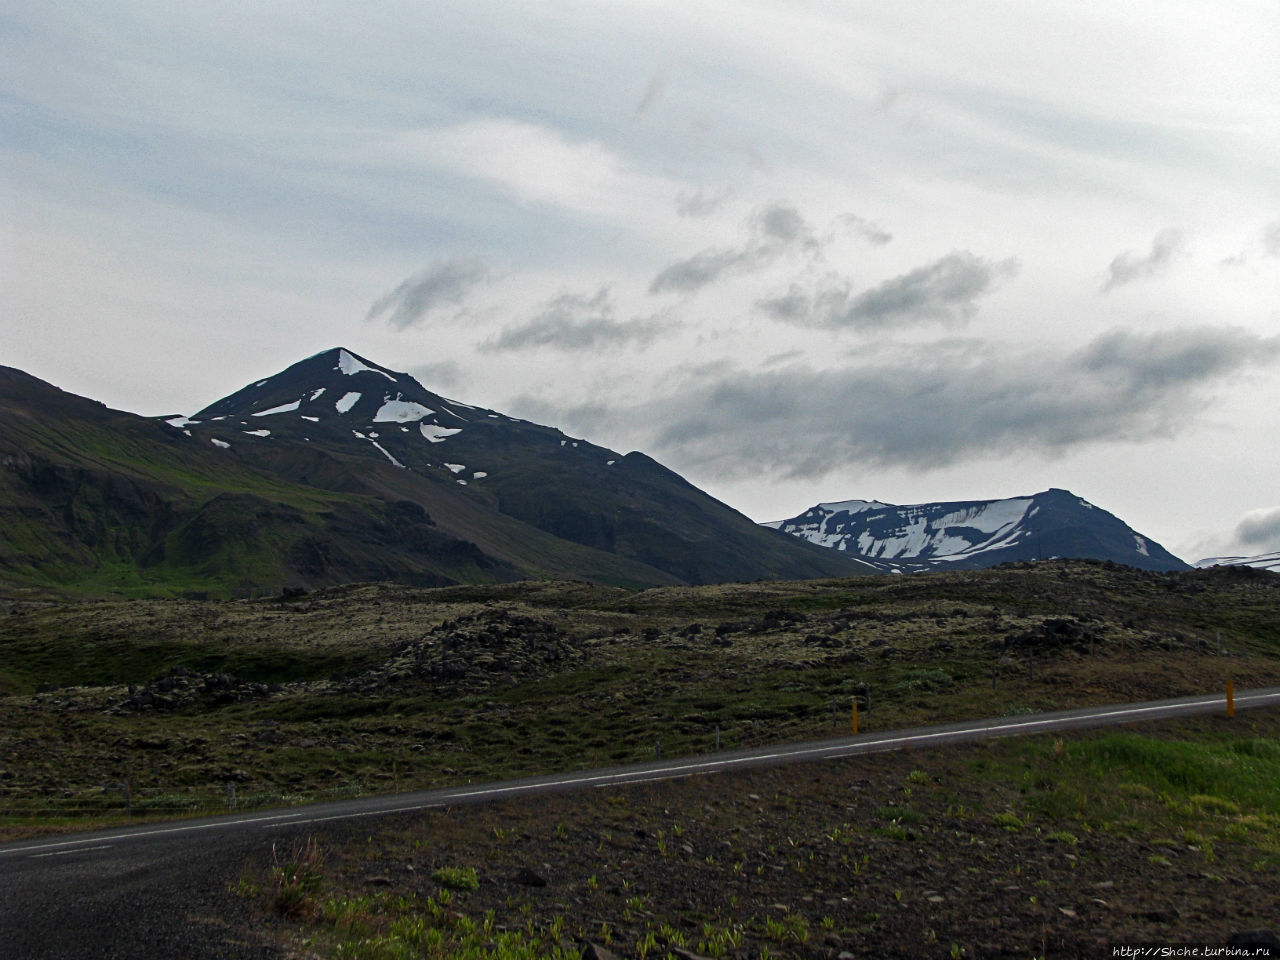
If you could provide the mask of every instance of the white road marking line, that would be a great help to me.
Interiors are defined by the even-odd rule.
[[[264,829],[276,826],[292,826],[371,816],[434,809],[443,809],[445,805],[440,803],[424,803],[384,809],[375,809],[350,813],[335,814],[330,816],[291,820],[286,823],[272,824]]]
[[[101,844],[96,846],[84,847],[79,848],[32,855],[32,858],[43,858],[75,854],[110,848],[113,844]]]

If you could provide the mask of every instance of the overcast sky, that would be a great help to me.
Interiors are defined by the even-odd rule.
[[[921,2],[404,2],[79,0],[69,4],[0,2],[0,361],[112,406],[144,414],[187,413],[312,353],[339,344],[454,398],[540,421],[621,451],[640,448],[758,521],[789,517],[820,501],[866,498],[899,503],[1004,497],[1062,486],[1109,510],[1185,559],[1280,549],[1280,5],[1269,0]]]

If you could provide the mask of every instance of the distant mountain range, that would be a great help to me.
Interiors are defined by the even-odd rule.
[[[912,572],[931,569],[976,569],[1007,562],[1063,557],[1108,560],[1150,570],[1184,570],[1190,567],[1151,539],[1139,534],[1113,515],[1065,490],[1052,489],[1029,496],[1005,499],[899,505],[860,500],[818,504],[796,517],[764,525],[850,556],[856,556],[883,571]]]
[[[1278,572],[1280,572],[1280,552],[1272,552],[1253,556],[1235,556],[1213,557],[1201,559],[1194,565],[1198,568],[1207,568],[1215,566],[1235,566],[1250,567]]]
[[[191,416],[143,418],[70,394],[16,369],[0,367],[0,585],[80,592],[249,594],[364,580],[387,580],[422,585],[504,581],[532,577],[576,578],[633,586],[844,576],[875,571],[872,565],[763,528],[641,453],[620,454],[557,430],[435,395],[412,378],[335,347],[259,380]]]

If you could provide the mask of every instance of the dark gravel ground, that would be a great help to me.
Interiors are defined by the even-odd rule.
[[[700,954],[714,953],[717,936],[725,957],[903,957],[1110,957],[1117,944],[1223,946],[1243,930],[1280,929],[1280,859],[1255,848],[1255,838],[1189,838],[1155,798],[1136,798],[1132,808],[1138,821],[1105,827],[1042,815],[1009,822],[1005,812],[1020,808],[1028,784],[973,774],[1000,744],[905,753],[636,786],[428,813],[412,823],[387,824],[351,845],[326,845],[327,894],[432,897],[441,891],[432,875],[441,867],[476,869],[480,887],[451,895],[451,908],[476,918],[493,910],[499,929],[560,927],[562,944],[635,958],[647,934],[655,933],[654,957],[678,948]],[[1260,711],[1230,728],[1241,736],[1277,737],[1280,712]],[[304,911],[293,937],[337,931],[309,921]],[[1134,728],[1186,736],[1186,725],[1158,724]],[[723,931],[739,931],[739,942],[724,944]]]

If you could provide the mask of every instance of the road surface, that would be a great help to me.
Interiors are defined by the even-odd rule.
[[[238,942],[220,916],[229,907],[226,886],[245,867],[257,869],[270,860],[272,843],[287,845],[296,837],[323,831],[339,835],[367,829],[372,818],[544,793],[576,791],[769,766],[834,759],[888,751],[1218,712],[1225,710],[1225,695],[1219,694],[949,724],[635,764],[627,766],[170,823],[143,825],[0,845],[0,952],[14,960],[29,957],[267,957],[276,955],[265,946]],[[1280,705],[1280,687],[1240,691],[1234,698],[1237,710]]]

